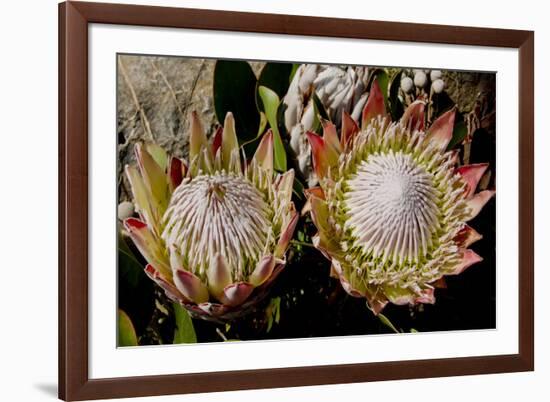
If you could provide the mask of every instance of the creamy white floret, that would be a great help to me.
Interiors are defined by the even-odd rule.
[[[258,189],[243,176],[219,172],[212,175],[202,175],[186,180],[175,190],[164,218],[166,225],[162,236],[168,247],[175,247],[187,268],[200,275],[205,273],[212,259],[218,254],[224,256],[228,265],[234,269],[236,276],[248,274],[248,270],[262,257],[268,243],[273,240],[272,227],[270,217],[273,213]]]

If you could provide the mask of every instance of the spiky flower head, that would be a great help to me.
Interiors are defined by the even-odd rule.
[[[477,215],[486,202],[494,195],[494,191],[487,190],[475,193],[479,181],[487,168],[487,163],[457,167],[457,153],[446,149],[452,136],[455,113],[454,109],[443,114],[426,130],[424,126],[424,102],[420,100],[414,102],[408,107],[400,121],[392,123],[386,114],[384,100],[378,84],[374,81],[362,115],[361,130],[352,117],[344,113],[340,138],[332,122],[323,122],[323,138],[311,132],[307,134],[312,148],[313,163],[321,186],[308,191],[309,209],[318,232],[313,243],[332,263],[332,274],[339,278],[345,290],[353,296],[367,298],[369,306],[377,315],[389,301],[397,304],[434,303],[434,286],[445,276],[458,274],[482,258],[467,247],[482,237],[466,223]]]
[[[297,161],[297,165],[300,172],[307,181],[309,186],[315,185],[317,181],[311,165],[311,150],[307,139],[306,132],[313,129],[315,122],[315,116],[314,95],[317,96],[331,120],[339,127],[343,110],[359,117],[366,100],[366,90],[369,71],[367,67],[349,66],[345,68],[339,66],[311,64],[302,64],[297,68],[283,101],[286,107],[284,115],[285,126],[290,138],[290,146]]]
[[[273,168],[273,137],[271,131],[264,135],[254,156],[249,163],[241,160],[233,116],[229,112],[222,128],[218,129],[210,145],[197,115],[193,112],[189,146],[189,166],[177,158],[169,156],[155,144],[136,145],[138,167],[126,166],[126,173],[131,185],[137,209],[141,219],[131,218],[125,220],[125,226],[131,238],[148,263],[145,271],[165,292],[169,298],[180,303],[194,315],[208,320],[225,321],[245,313],[267,294],[270,285],[286,264],[285,253],[293,233],[298,217],[291,199],[294,171],[275,175]]]

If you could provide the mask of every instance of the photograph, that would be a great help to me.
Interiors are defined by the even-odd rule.
[[[232,0],[32,0],[3,3],[2,123],[2,209],[4,282],[2,289],[2,401],[289,402],[379,401],[422,398],[422,402],[546,402],[550,375],[550,335],[548,247],[550,147],[550,98],[543,89],[550,89],[550,26],[544,2],[528,0],[513,8],[496,1],[464,0],[450,8],[435,0],[415,4],[402,0],[382,5],[353,1]]]
[[[445,331],[491,330],[496,328],[496,102],[496,72],[425,69],[421,66],[386,66],[313,64],[301,62],[215,59],[122,53],[116,55],[117,103],[117,199],[112,202],[117,211],[118,271],[118,347],[173,344],[377,335]]]

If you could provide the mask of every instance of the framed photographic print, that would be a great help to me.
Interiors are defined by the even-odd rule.
[[[533,370],[533,158],[534,34],[525,31],[111,4],[68,2],[60,4],[59,281],[59,397],[74,400],[342,383]]]

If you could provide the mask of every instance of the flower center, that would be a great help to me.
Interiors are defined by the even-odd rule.
[[[175,190],[164,218],[166,226],[162,236],[168,246],[175,246],[182,256],[185,268],[199,274],[204,274],[213,257],[218,253],[225,257],[226,261],[236,274],[248,274],[247,270],[250,266],[249,262],[259,260],[270,236],[271,228],[269,217],[270,209],[258,189],[243,177],[223,172],[212,175],[202,175],[186,180]]]
[[[387,260],[398,261],[416,261],[427,254],[438,226],[438,211],[437,203],[439,192],[434,186],[431,174],[415,161],[412,155],[392,151],[388,153],[371,155],[358,165],[357,171],[347,183],[349,189],[345,196],[348,218],[345,227],[350,230],[355,239],[355,244],[359,244],[365,253]]]

